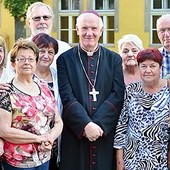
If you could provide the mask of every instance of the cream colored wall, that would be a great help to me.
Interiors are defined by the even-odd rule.
[[[117,42],[123,35],[132,33],[138,35],[141,39],[143,42],[144,47],[148,47],[149,45],[149,33],[144,31],[144,15],[145,17],[144,10],[145,12],[144,5],[144,0],[119,0],[119,31],[115,33],[115,48],[114,46],[113,50],[117,51]]]
[[[4,9],[3,1],[0,5],[1,6],[0,13],[1,16],[0,17],[1,18],[0,21],[0,34],[6,41],[7,47],[9,51],[12,46],[13,46],[14,42],[14,20],[13,18],[8,11],[9,10]]]
[[[119,28],[118,32],[115,32],[115,46],[111,49],[115,51],[117,51],[117,42],[121,37],[122,35],[132,33],[137,34],[142,40],[145,48],[149,46],[149,33],[144,31],[144,5],[144,0],[119,0],[119,14],[118,12],[119,21],[118,19],[119,25],[118,23]],[[0,29],[0,35],[3,35],[7,41],[7,45],[9,49],[11,48],[14,43],[14,21],[13,17],[11,17],[9,11],[4,9],[3,1],[0,5],[1,5],[1,10]],[[48,4],[52,7],[53,7],[53,2],[57,1],[55,0],[44,0],[44,2]],[[57,33],[52,31],[52,35],[55,39],[57,37]],[[86,1],[84,1],[83,8],[86,8]]]
[[[15,26],[14,19],[9,12],[9,11],[4,8],[4,4],[3,3],[4,2],[0,3],[0,16],[1,14],[0,19],[0,35],[4,38],[5,38],[7,44],[8,50],[10,50],[15,42],[15,30],[14,32]],[[45,0],[43,1],[51,6],[53,6],[53,0]],[[52,36],[56,37],[56,33],[52,32]]]

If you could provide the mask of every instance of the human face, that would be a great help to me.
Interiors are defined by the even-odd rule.
[[[32,14],[30,19],[28,19],[28,27],[30,28],[32,36],[34,36],[40,33],[45,33],[49,35],[50,35],[50,34],[52,27],[52,17],[50,13],[50,12],[46,6],[38,6],[40,7],[36,7],[32,8]],[[38,16],[41,19],[37,19]]]
[[[36,56],[34,52],[32,51],[34,50],[28,49],[24,49],[20,48],[18,52],[16,57],[16,61],[13,64],[14,69],[15,67],[16,73],[17,75],[26,76],[32,76],[34,73],[36,69]]]
[[[81,22],[76,26],[77,30],[77,35],[79,35],[79,38],[80,44],[85,50],[89,51],[93,51],[97,48],[99,39],[102,34],[103,30],[103,27],[101,27],[100,20],[101,19],[97,16],[93,14],[88,13],[86,14],[82,14]]]
[[[135,45],[133,43],[127,42],[128,43],[123,43],[121,47],[121,50],[120,55],[122,56],[122,60],[123,64],[125,67],[132,66],[137,66],[137,62],[136,58],[138,53],[139,53],[140,49]]]
[[[0,47],[0,64],[2,67],[5,55],[5,52],[3,47]]]
[[[39,57],[37,65],[37,68],[44,68],[42,69],[46,68],[50,68],[49,67],[52,63],[54,58],[55,52],[54,48],[52,47],[48,47],[50,48],[43,48],[39,49]]]
[[[159,38],[162,45],[164,46],[167,51],[170,51],[170,17],[164,17],[166,18],[161,18],[157,23],[157,28],[158,38]]]
[[[140,75],[142,80],[145,84],[153,84],[159,80],[160,78],[161,68],[159,64],[159,63],[156,62],[152,60],[148,59],[143,62],[139,64]]]

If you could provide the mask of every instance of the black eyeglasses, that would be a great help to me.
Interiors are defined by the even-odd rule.
[[[52,18],[53,17],[49,15],[46,15],[42,16],[38,16],[32,17],[32,20],[36,21],[40,21],[42,17],[45,21],[46,21]]]

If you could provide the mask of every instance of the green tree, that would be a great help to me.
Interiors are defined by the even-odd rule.
[[[9,10],[9,11],[14,18],[15,20],[15,40],[16,40],[21,37],[25,38],[26,36],[25,22],[26,16],[26,12],[28,8],[32,3],[37,2],[37,0],[4,0],[4,7]],[[41,0],[38,2],[42,2]]]

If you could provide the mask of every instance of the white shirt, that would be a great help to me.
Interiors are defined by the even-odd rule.
[[[58,44],[58,52],[54,57],[54,59],[50,67],[51,68],[57,69],[56,66],[56,61],[59,56],[59,55],[68,50],[72,47],[67,43],[63,41],[57,40]],[[11,64],[10,57],[10,53],[9,51],[7,58],[7,63],[5,72],[5,76],[6,75],[8,76],[2,78],[4,79],[0,80],[4,82],[9,82],[14,78],[15,74],[14,70]],[[27,39],[31,41],[31,37],[30,37]]]

